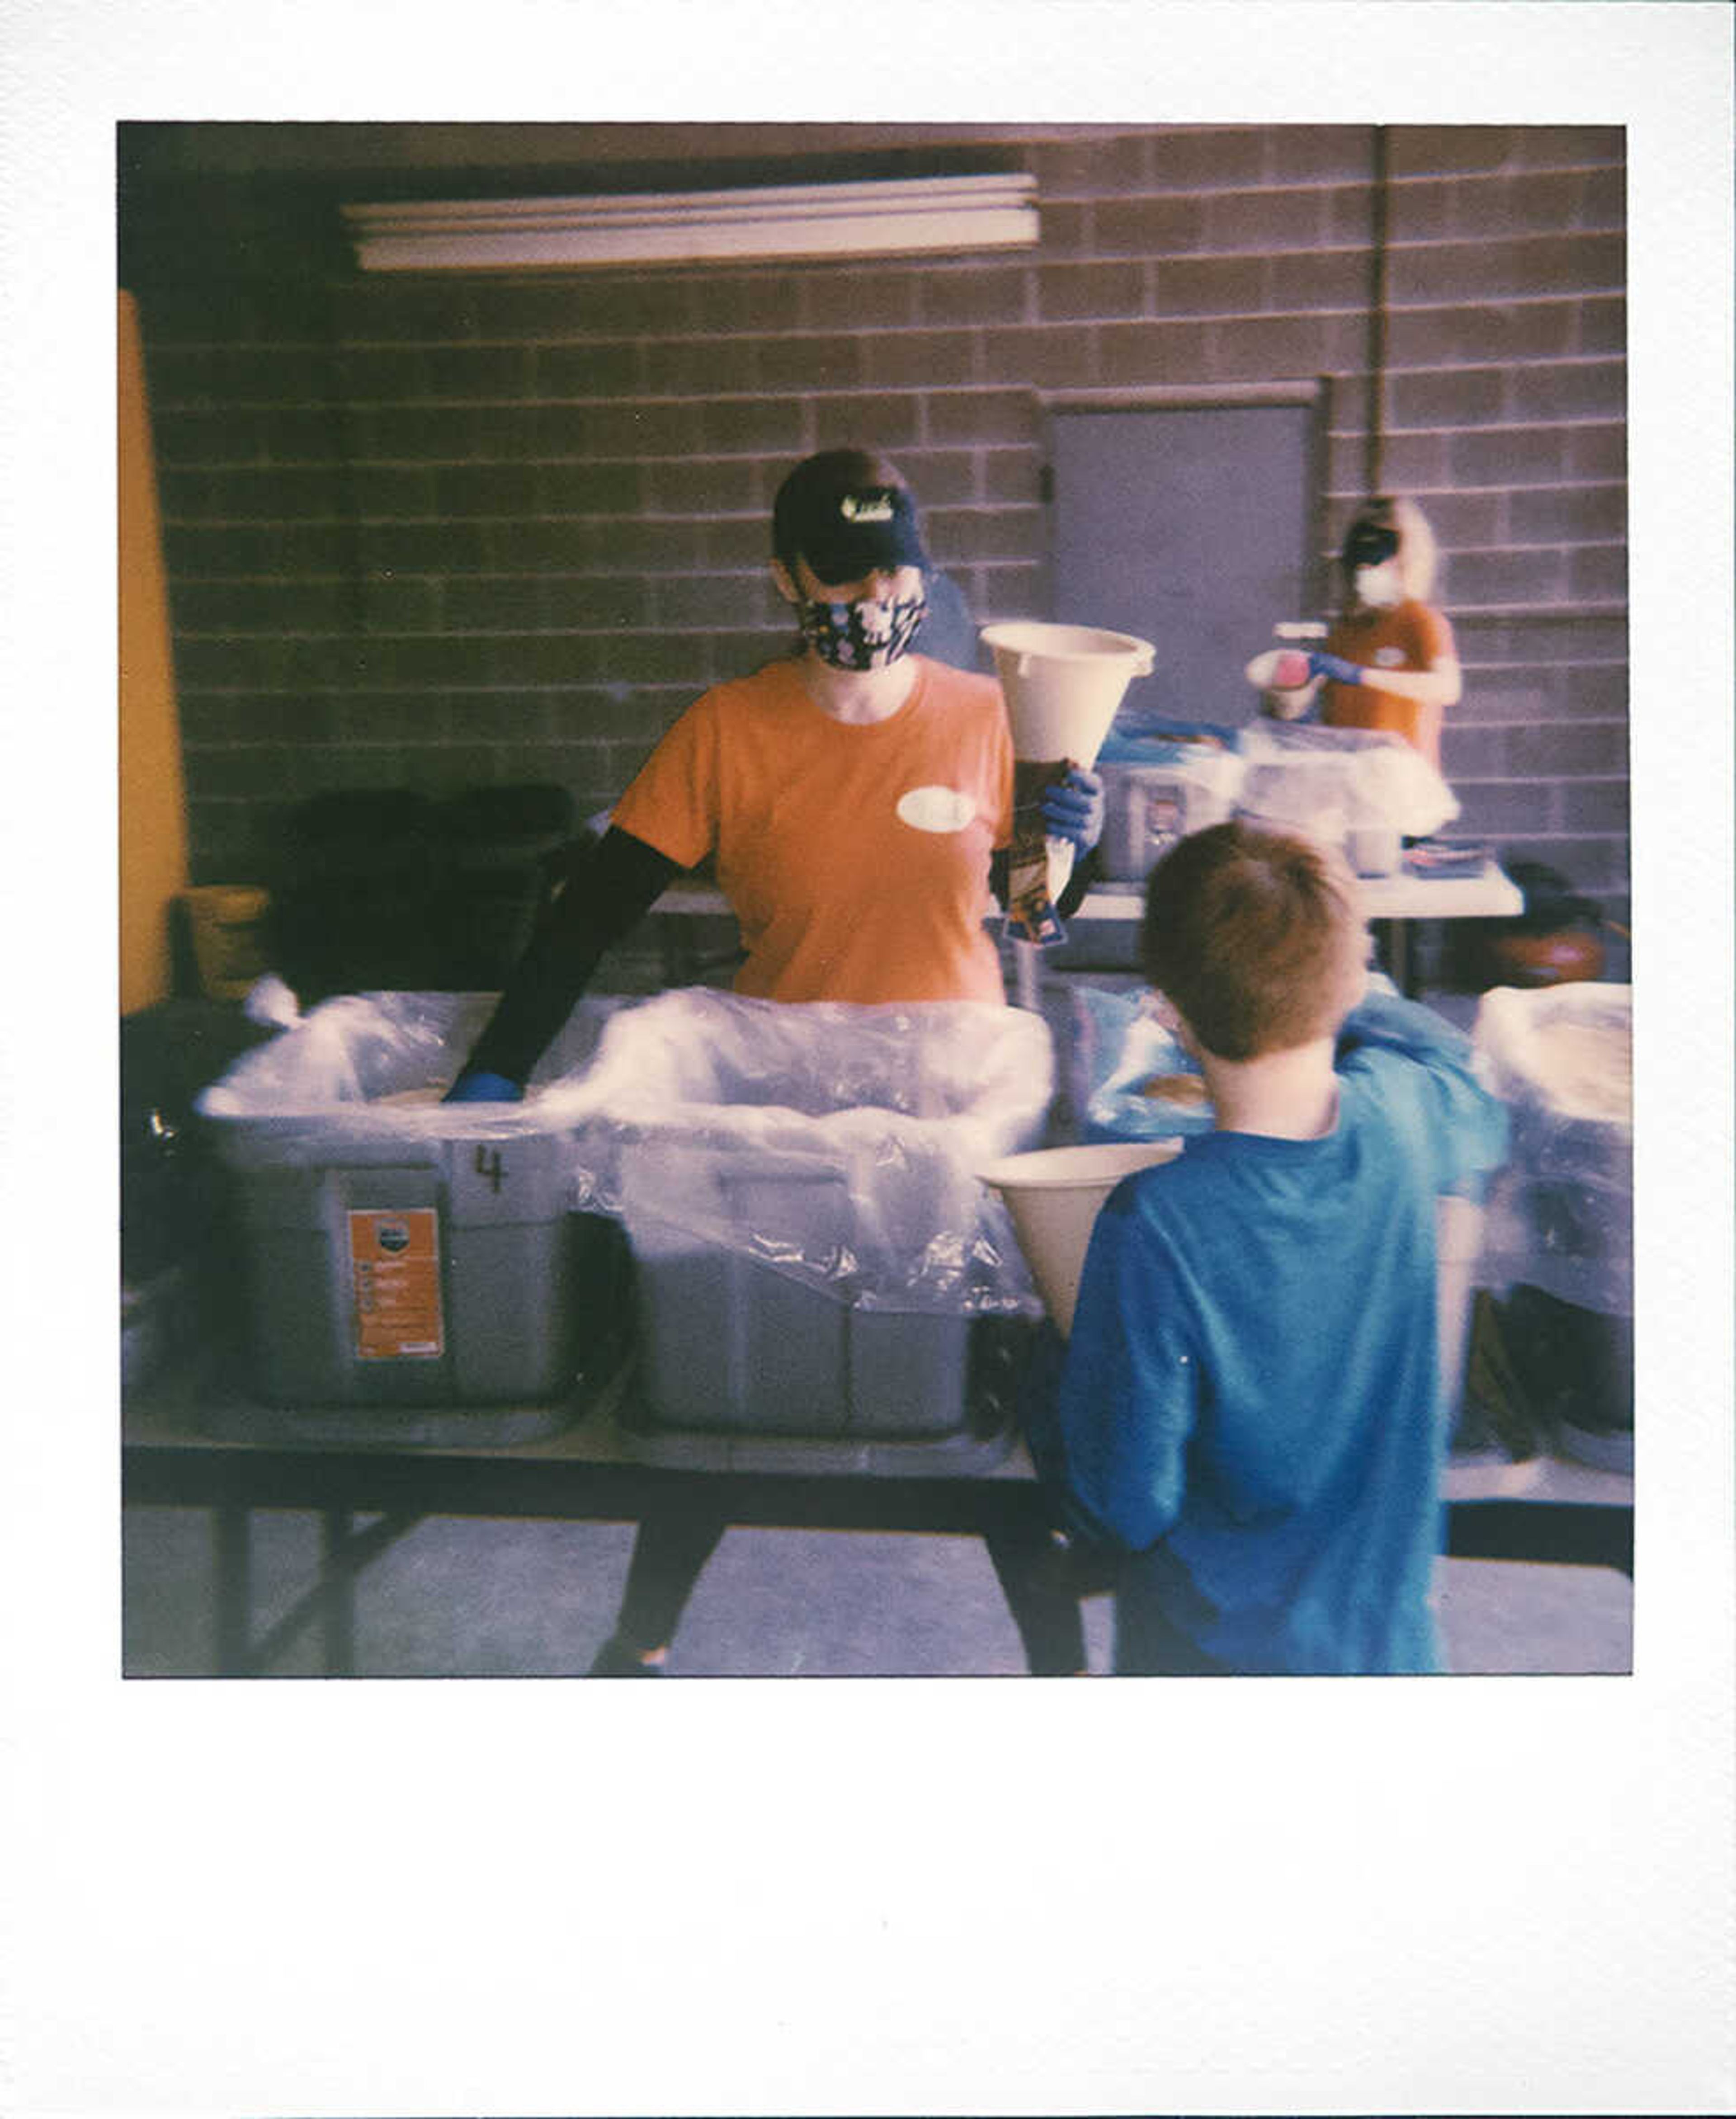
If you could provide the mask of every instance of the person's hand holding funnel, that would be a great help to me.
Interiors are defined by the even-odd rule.
[[[1103,783],[1092,769],[1130,680],[1150,672],[1156,652],[1149,642],[1130,635],[1084,627],[1021,622],[989,626],[982,635],[993,652],[1008,713],[1015,754],[1014,823],[1009,863],[1007,932],[1017,941],[1049,945],[1066,939],[1055,903],[1069,879],[1076,853],[1095,843],[1103,823]]]

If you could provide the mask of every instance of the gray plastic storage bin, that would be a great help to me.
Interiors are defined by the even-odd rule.
[[[861,1440],[934,1438],[973,1431],[1007,1324],[1040,1312],[1004,1209],[974,1175],[982,1164],[1035,1139],[1051,1098],[1054,1063],[1047,1027],[1037,1016],[978,1003],[877,1007],[781,1004],[699,990],[661,996],[612,1025],[590,1081],[604,1118],[583,1135],[598,1199],[622,1217],[634,1260],[638,1325],[638,1391],[648,1421],[672,1430]]]
[[[1231,816],[1242,773],[1241,760],[1231,749],[1156,740],[1145,742],[1112,737],[1097,762],[1105,791],[1105,823],[1098,851],[1102,876],[1107,881],[1143,882],[1158,858],[1181,838]]]
[[[739,1255],[684,1246],[671,1231],[667,1242],[641,1222],[634,1235],[642,1320],[639,1384],[655,1423],[682,1430],[848,1437],[929,1437],[958,1433],[967,1425],[972,1319],[867,1311],[800,1286]]]
[[[491,1006],[492,996],[387,994],[335,999],[243,1060],[199,1099],[199,1112],[233,1185],[246,1276],[252,1384],[268,1405],[419,1407],[539,1403],[561,1398],[613,1343],[624,1300],[624,1244],[610,1221],[573,1209],[575,1087],[615,1003],[585,1003],[546,1057],[522,1105],[442,1105],[439,1101]]]
[[[629,1208],[641,1325],[639,1384],[658,1422],[681,1429],[840,1436],[923,1437],[955,1433],[966,1424],[972,1317],[964,1315],[861,1308],[844,1289],[832,1292],[781,1272],[777,1267]],[[843,1179],[794,1172],[726,1188],[744,1231],[796,1222],[801,1240],[822,1243],[843,1254],[851,1206]]]

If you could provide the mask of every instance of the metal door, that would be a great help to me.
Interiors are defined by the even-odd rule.
[[[1116,723],[1122,730],[1154,718],[1240,726],[1254,714],[1256,698],[1242,674],[1247,660],[1270,643],[1275,622],[1319,614],[1311,608],[1317,412],[1312,387],[1303,386],[1274,400],[1102,405],[1056,400],[1051,408],[1054,619],[1130,632],[1152,642],[1157,652],[1153,675],[1131,686]]]

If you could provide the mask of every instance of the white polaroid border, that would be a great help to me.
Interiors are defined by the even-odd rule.
[[[7,1008],[6,1681],[13,1707],[0,2036],[9,2110],[91,2113],[1698,2111],[1729,2108],[1732,1535],[1730,1472],[1730,23],[1698,5],[1166,5],[1160,0],[955,0],[870,16],[799,7],[498,0],[487,7],[78,0],[12,11],[0,203]],[[804,119],[1622,123],[1631,171],[1636,1079],[1641,1148],[1639,1521],[1636,1667],[1631,1679],[1172,1684],[735,1683],[657,1688],[401,1682],[253,1685],[119,1680],[113,1291],[113,128],[120,120]]]

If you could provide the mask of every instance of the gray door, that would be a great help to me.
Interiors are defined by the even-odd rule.
[[[1157,651],[1153,675],[1131,685],[1117,722],[1124,729],[1152,719],[1241,725],[1256,712],[1256,696],[1242,675],[1248,659],[1270,644],[1275,622],[1321,614],[1304,606],[1310,592],[1315,407],[1310,401],[1051,409],[1054,619],[1129,632],[1152,642]]]

